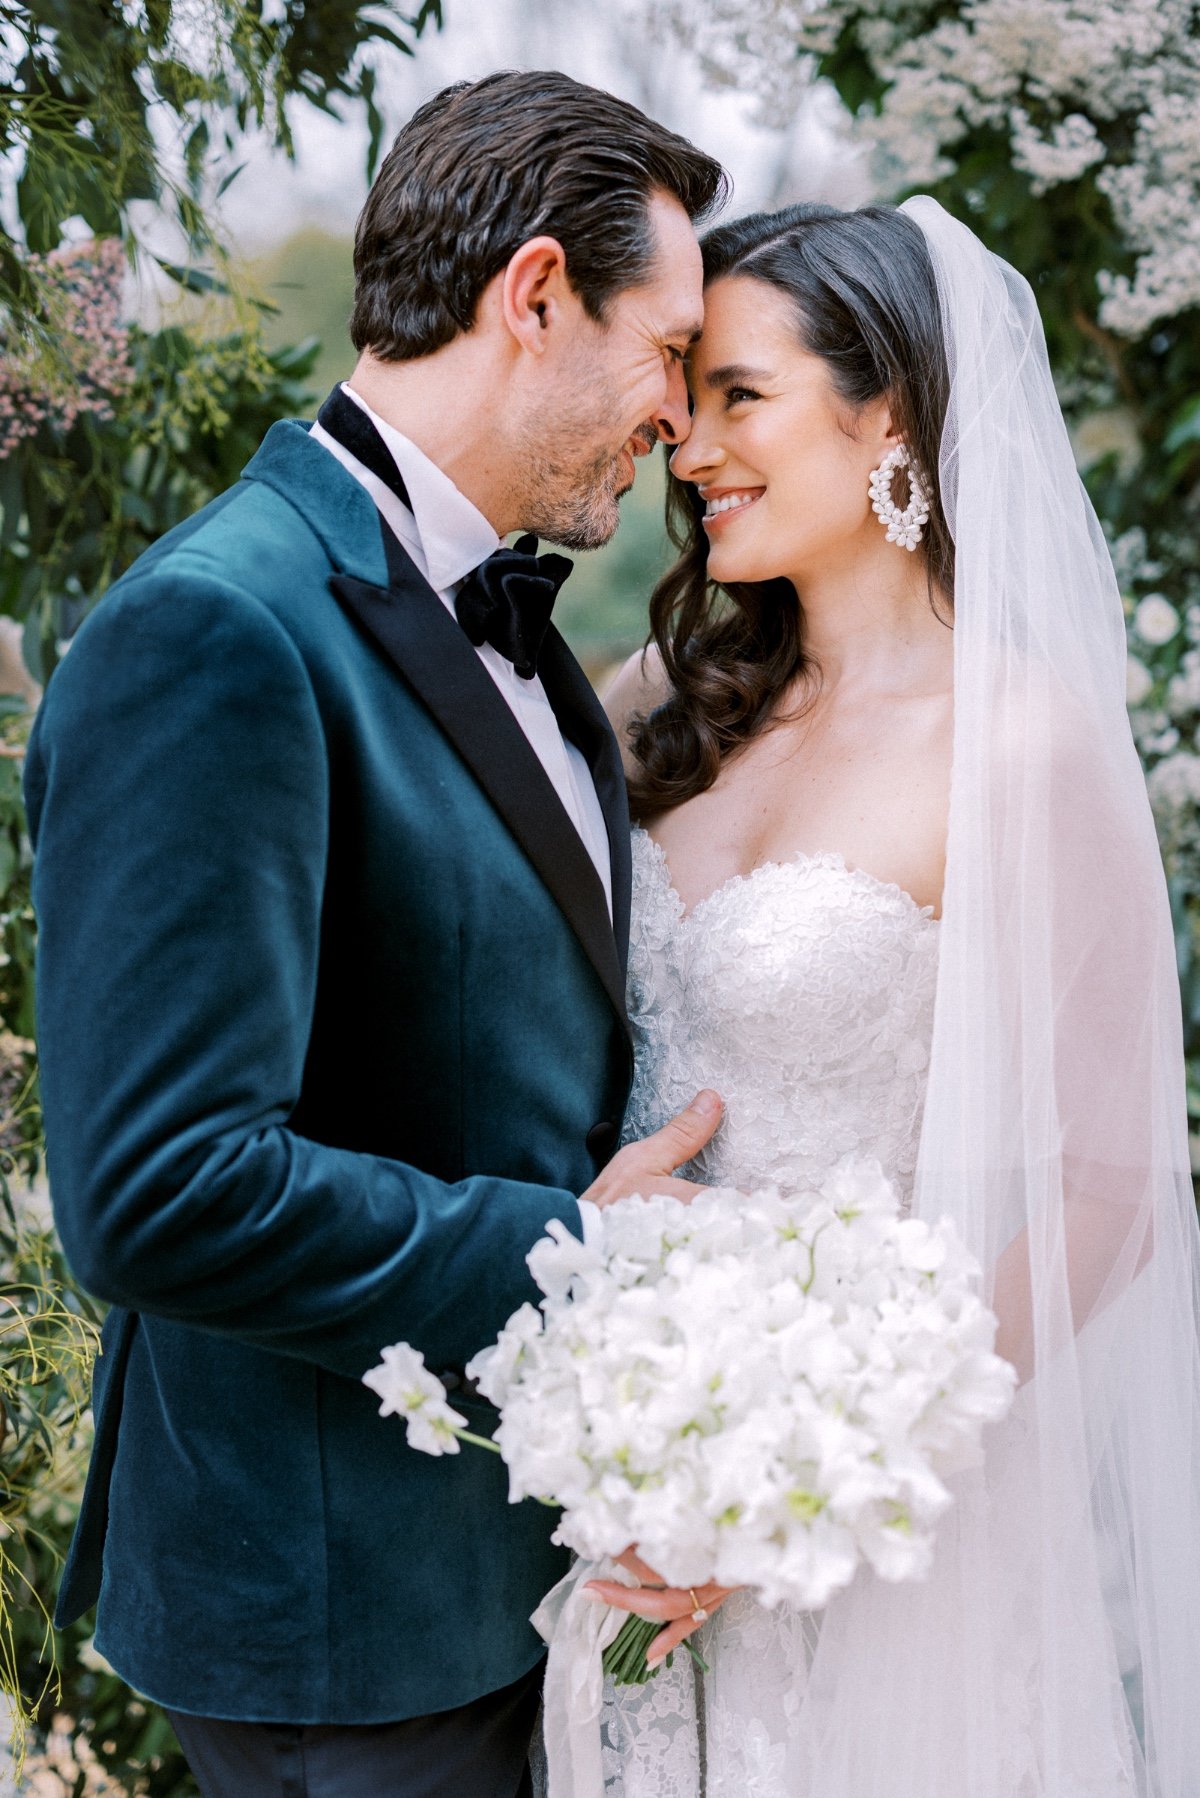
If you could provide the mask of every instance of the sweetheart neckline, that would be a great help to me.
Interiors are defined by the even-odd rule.
[[[921,906],[912,894],[895,882],[884,881],[864,870],[850,866],[838,851],[798,851],[783,860],[768,860],[758,864],[747,873],[735,871],[688,909],[673,881],[668,857],[664,848],[641,824],[633,826],[634,835],[643,836],[649,844],[662,874],[667,891],[677,905],[679,924],[690,924],[700,912],[730,889],[742,884],[750,885],[761,872],[797,867],[822,866],[840,871],[848,877],[901,900],[922,923],[938,926],[941,920],[934,915],[934,905]]]

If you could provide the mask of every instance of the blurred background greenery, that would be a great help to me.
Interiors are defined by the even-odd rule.
[[[448,81],[500,67],[554,66],[622,93],[721,156],[735,176],[737,211],[813,197],[851,204],[928,187],[1036,281],[1079,462],[1110,534],[1130,620],[1130,707],[1160,827],[1176,919],[1195,1125],[1200,1125],[1200,143],[1196,127],[1200,3],[1097,0],[1084,22],[1074,0],[832,0],[609,0],[225,0],[4,0],[0,5],[0,873],[0,1690],[13,1701],[14,1749],[29,1747],[22,1788],[36,1794],[144,1793],[179,1798],[195,1791],[165,1719],[96,1656],[87,1619],[56,1641],[46,1622],[86,1466],[88,1377],[96,1313],[62,1265],[49,1219],[42,1166],[32,988],[35,942],[20,783],[22,746],[41,687],[84,614],[145,545],[231,483],[274,418],[304,414],[353,363],[347,332],[352,224],[382,145],[410,110]],[[644,638],[648,592],[666,563],[660,456],[642,463],[613,544],[578,561],[555,614],[595,680]]]

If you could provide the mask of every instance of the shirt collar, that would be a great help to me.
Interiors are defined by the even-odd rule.
[[[406,487],[427,568],[430,585],[437,591],[447,591],[460,582],[503,543],[487,519],[443,471],[410,440],[380,416],[350,387],[343,383],[343,391],[368,414],[396,464]]]

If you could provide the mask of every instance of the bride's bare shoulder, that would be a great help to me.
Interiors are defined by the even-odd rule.
[[[646,716],[664,701],[669,691],[669,683],[659,650],[653,645],[634,653],[621,665],[601,695],[605,710],[621,745],[622,754],[628,766],[630,760],[628,746],[630,728],[635,720]]]
[[[1096,748],[1100,725],[1095,707],[1086,706],[1072,687],[1048,666],[1020,656],[1008,665],[1003,686],[998,684],[991,697],[991,756],[998,769],[1039,766],[1061,773],[1086,767]]]

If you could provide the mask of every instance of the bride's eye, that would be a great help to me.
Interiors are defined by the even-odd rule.
[[[762,397],[757,391],[743,386],[733,385],[724,390],[727,408],[745,401],[756,400]]]

